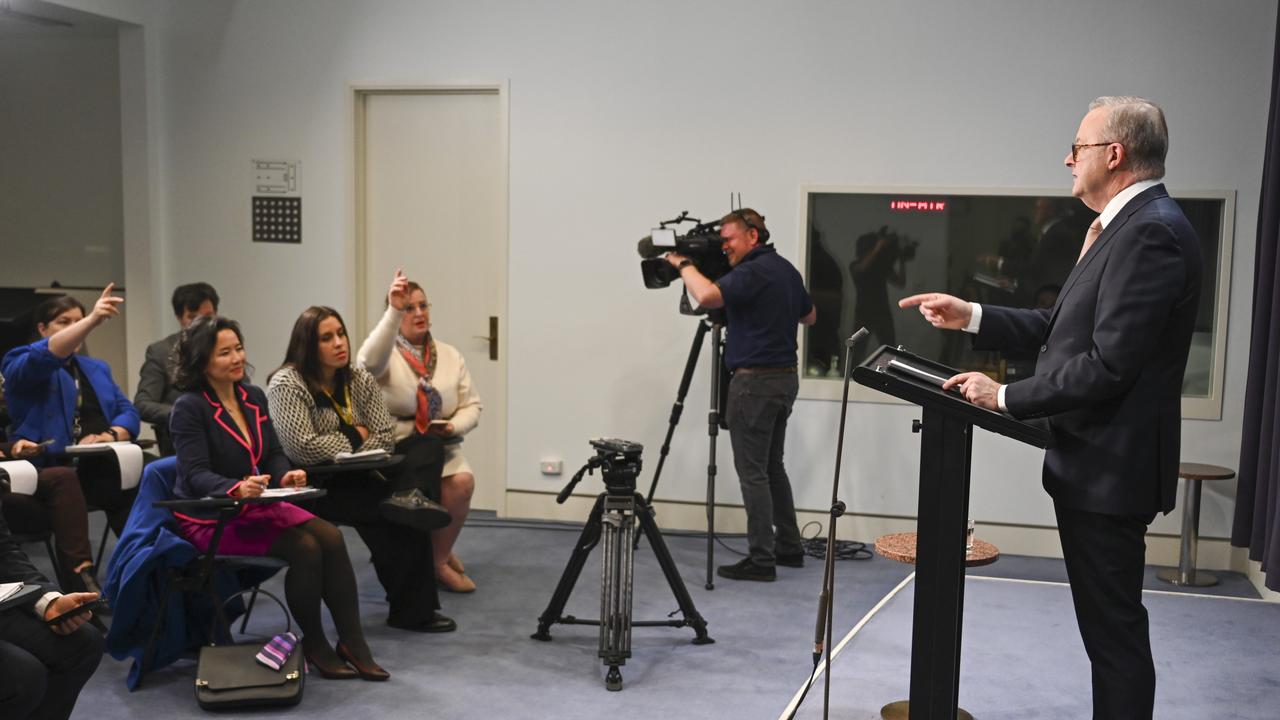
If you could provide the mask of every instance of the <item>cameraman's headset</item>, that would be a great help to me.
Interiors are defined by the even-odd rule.
[[[759,218],[758,222],[751,219],[751,215],[742,209],[731,211],[728,217],[738,219],[748,228],[757,230],[758,236],[759,243],[767,243],[770,237],[770,233],[763,224],[765,217],[753,211],[752,214]]]

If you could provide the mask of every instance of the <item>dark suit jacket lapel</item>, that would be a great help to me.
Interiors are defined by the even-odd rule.
[[[1157,184],[1134,197],[1103,231],[1095,242],[1073,268],[1065,282],[1051,313],[1046,332],[1046,337],[1053,327],[1060,309],[1079,278],[1087,267],[1103,252],[1107,244],[1127,223],[1132,216],[1154,199],[1168,196],[1163,184]]]

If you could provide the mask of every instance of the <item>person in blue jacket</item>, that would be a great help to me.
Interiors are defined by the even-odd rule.
[[[7,434],[10,441],[51,442],[45,453],[30,459],[35,465],[47,468],[71,464],[63,451],[70,446],[133,440],[139,432],[140,420],[137,411],[114,380],[108,363],[82,354],[84,342],[94,329],[118,316],[123,298],[111,295],[115,285],[109,283],[89,313],[79,301],[69,296],[54,297],[37,307],[34,313],[35,342],[9,350],[2,361],[5,395],[12,424]],[[121,491],[114,461],[110,458],[83,457],[76,469],[86,502],[104,510],[117,537],[122,532],[137,491]],[[87,557],[70,568],[92,592],[99,590]]]

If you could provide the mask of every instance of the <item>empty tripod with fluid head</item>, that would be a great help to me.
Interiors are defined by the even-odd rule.
[[[620,668],[631,655],[631,630],[633,626],[693,627],[696,635],[693,644],[707,644],[715,641],[707,635],[706,622],[697,611],[653,518],[653,511],[636,489],[635,481],[640,471],[642,444],[608,438],[590,441],[597,453],[572,478],[556,499],[562,504],[585,475],[600,467],[607,490],[598,496],[549,604],[540,616],[533,639],[551,641],[549,628],[554,623],[599,625],[599,656],[609,668],[605,681],[607,690],[615,691],[623,689]],[[637,521],[648,540],[679,606],[682,618],[662,621],[632,621],[635,530]],[[561,615],[590,552],[603,539],[601,578],[601,615],[597,621]]]

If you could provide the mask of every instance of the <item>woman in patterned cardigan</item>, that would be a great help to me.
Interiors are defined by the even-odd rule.
[[[333,308],[314,306],[305,310],[295,323],[283,365],[269,379],[268,400],[270,411],[286,455],[296,464],[304,466],[333,462],[340,452],[393,450],[393,426],[377,382],[365,369],[351,366],[349,343],[342,318]],[[456,629],[455,622],[441,614],[433,574],[432,530],[448,524],[450,517],[445,509],[427,498],[421,491],[422,477],[438,477],[444,460],[439,446],[408,454],[387,482],[367,471],[332,475],[326,483],[328,495],[318,502],[317,514],[334,522],[353,525],[371,551],[373,564],[390,603],[387,625],[420,632],[446,632]]]

